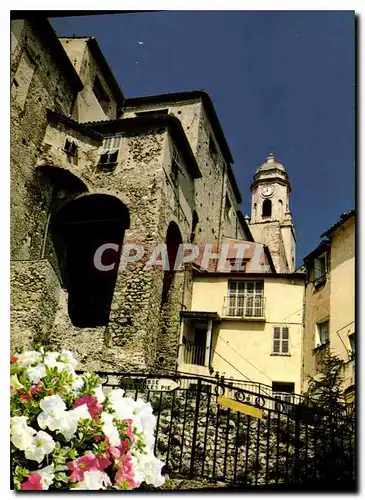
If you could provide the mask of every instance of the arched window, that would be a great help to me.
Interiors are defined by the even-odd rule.
[[[271,200],[264,200],[262,207],[262,217],[271,217],[272,211],[272,204]]]
[[[284,216],[283,205],[282,199],[281,201],[280,199],[278,200],[279,204],[279,219],[282,220]]]

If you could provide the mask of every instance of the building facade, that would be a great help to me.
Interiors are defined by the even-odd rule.
[[[303,389],[307,389],[309,377],[315,377],[318,372],[321,360],[326,352],[330,352],[344,361],[344,388],[349,394],[349,398],[353,396],[355,381],[355,211],[353,210],[345,214],[330,228],[322,235],[323,239],[319,246],[304,259],[307,274],[305,297],[303,352]]]

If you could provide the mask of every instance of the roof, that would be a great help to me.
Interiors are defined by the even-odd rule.
[[[324,252],[330,250],[330,243],[328,240],[324,240],[312,251],[306,256],[303,259],[304,264],[306,264],[313,259],[319,256]]]
[[[355,209],[353,209],[341,215],[339,220],[334,224],[325,232],[321,235],[321,238],[326,237],[330,237],[330,236],[332,232],[343,224],[352,217],[355,216]]]
[[[220,320],[220,316],[217,312],[197,311],[181,311],[180,313],[180,317],[196,319],[205,319]]]
[[[121,108],[125,100],[125,97],[114,75],[114,74],[105,58],[95,37],[58,37],[61,39],[82,39],[86,40],[87,45],[99,66],[104,77],[116,101],[118,108]]]
[[[233,158],[220,123],[212,100],[209,94],[206,90],[195,90],[191,91],[186,91],[174,93],[169,93],[154,95],[130,98],[126,100],[125,105],[126,108],[139,106],[143,105],[165,103],[176,101],[183,101],[195,99],[200,99],[202,100],[210,122],[225,159],[227,163],[233,163]]]
[[[52,110],[47,108],[47,119],[51,122],[58,122],[70,127],[91,138],[97,140],[101,142],[103,138],[102,134],[96,132],[90,129],[86,126],[77,122],[71,118],[65,116]]]
[[[91,130],[103,134],[120,131],[135,131],[144,130],[147,128],[157,128],[163,126],[169,128],[170,133],[180,150],[186,162],[187,169],[193,178],[201,178],[202,176],[196,160],[179,119],[171,115],[160,115],[156,114],[154,115],[123,119],[88,122],[80,124]]]
[[[48,20],[44,17],[37,14],[36,11],[33,11],[33,17],[28,17],[28,22],[36,32],[39,38],[49,51],[51,56],[56,62],[59,68],[67,79],[74,91],[78,92],[83,89],[83,84],[79,76],[71,62],[67,54]]]
[[[286,173],[286,171],[283,165],[277,162],[277,161],[273,153],[270,153],[268,157],[266,158],[266,162],[261,165],[260,166],[257,170],[256,173],[263,172],[271,170],[276,169],[280,170]]]

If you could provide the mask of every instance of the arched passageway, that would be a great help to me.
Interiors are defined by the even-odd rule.
[[[62,282],[69,294],[68,306],[70,319],[75,326],[82,327],[93,327],[106,325],[109,319],[110,309],[117,275],[122,243],[124,238],[125,230],[129,228],[130,221],[128,208],[118,199],[112,196],[103,194],[88,194],[80,196],[66,204],[62,208],[52,215],[50,227],[51,236],[56,253]]]

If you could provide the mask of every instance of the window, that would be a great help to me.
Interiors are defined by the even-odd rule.
[[[75,139],[71,137],[67,136],[65,141],[64,150],[67,154],[72,156],[76,156],[76,153],[78,145],[78,141]]]
[[[166,108],[167,109],[158,109],[146,111],[139,112],[135,112],[135,115],[138,117],[150,116],[164,114],[164,115],[169,113],[167,112],[170,111]]]
[[[329,321],[324,321],[326,322],[318,323],[316,324],[317,334],[317,347],[326,344],[329,340]]]
[[[178,175],[180,168],[180,159],[179,154],[177,149],[174,144],[172,147],[172,154],[171,173],[171,177],[174,184],[177,185],[178,179]]]
[[[94,93],[101,106],[103,107],[104,111],[105,111],[104,107],[108,107],[107,106],[110,101],[108,94],[107,94],[102,85],[100,80],[97,75],[94,80],[93,91]]]
[[[272,204],[271,200],[264,200],[262,207],[262,217],[271,217],[272,209]]]
[[[273,336],[273,354],[284,355],[289,355],[289,328],[285,326],[286,327],[275,326]]]
[[[209,140],[209,152],[215,164],[218,158],[218,152],[216,147],[215,142],[212,136],[213,135],[210,135]]]
[[[264,304],[263,289],[263,281],[245,281],[229,281],[229,294],[227,300],[227,306],[225,314],[229,316],[238,317],[258,317],[262,318],[264,314],[263,308]]]
[[[197,365],[204,366],[205,364],[206,348],[207,324],[198,324],[193,327],[192,337],[190,338],[183,337],[184,353],[183,359],[184,363]]]
[[[315,259],[314,260],[314,283],[315,287],[320,285],[326,281],[327,266],[328,262],[327,255],[326,253]]]
[[[121,138],[119,135],[114,137],[109,137],[104,139],[104,149],[99,153],[100,157],[99,164],[102,165],[113,165],[117,162],[120,143]]]
[[[230,218],[231,211],[232,205],[229,197],[227,193],[226,192],[225,201],[225,218],[228,219]]]

